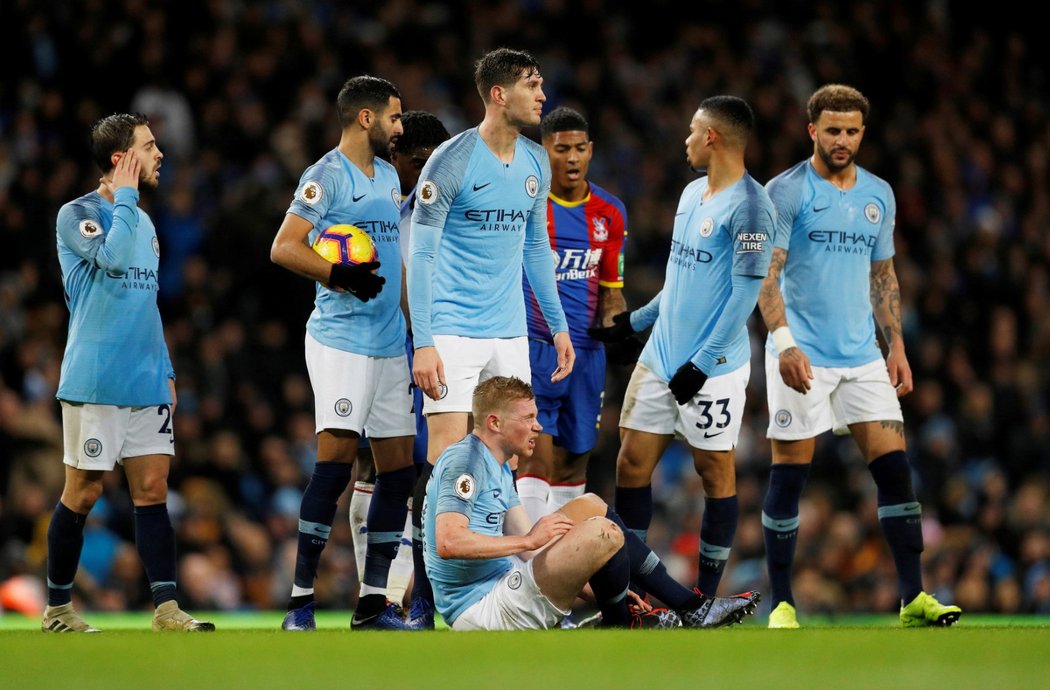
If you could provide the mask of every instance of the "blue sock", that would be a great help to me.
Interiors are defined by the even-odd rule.
[[[55,507],[47,532],[47,546],[48,550],[47,563],[48,606],[57,606],[70,603],[73,585],[83,545],[83,532],[87,515],[75,513],[59,501]]]
[[[637,535],[626,528],[620,516],[611,507],[607,509],[606,518],[618,524],[624,532],[625,542],[624,547],[629,559],[631,580],[646,591],[651,592],[669,607],[678,610],[692,608],[699,605],[698,595],[683,586],[667,573],[665,566],[660,559]]]
[[[352,469],[350,464],[339,462],[317,462],[311,480],[306,489],[301,502],[297,553],[294,578],[294,585],[299,588],[312,590],[321,554],[326,545],[334,518],[338,500],[349,483]],[[301,606],[312,600],[312,595],[306,595],[308,600],[293,602]]]
[[[630,560],[626,548],[622,547],[599,570],[592,575],[589,581],[602,616],[602,626],[626,627],[630,625],[630,614],[626,597],[630,579]]]
[[[422,508],[425,497],[426,487],[434,467],[428,463],[423,463],[413,492],[412,515],[413,532],[412,540],[414,572],[413,577],[412,600],[420,599],[425,600],[433,604],[434,600],[433,590],[426,572],[423,554],[422,531]]]
[[[395,557],[403,535],[408,499],[411,495],[416,478],[416,471],[413,465],[395,471],[377,473],[375,486],[367,517],[368,543],[362,584],[385,590],[391,563]]]
[[[784,464],[778,463],[771,466],[768,489],[763,506],[762,521],[767,565],[771,587],[772,609],[784,600],[794,607],[791,585],[792,568],[799,526],[799,501],[810,470],[811,464]]]
[[[176,556],[175,535],[171,523],[166,504],[160,503],[151,505],[134,507],[134,529],[136,546],[146,572],[155,606],[176,599]]]
[[[921,554],[924,549],[921,520],[921,506],[917,500],[912,487],[910,466],[904,451],[892,451],[873,460],[868,466],[877,486],[878,516],[896,565],[902,602],[906,604],[911,601],[922,591]]]
[[[707,498],[701,527],[700,540],[698,585],[701,592],[711,596],[715,596],[727,561],[729,557],[739,517],[738,500],[736,495],[723,498]]]
[[[647,538],[647,532],[651,522],[653,512],[652,485],[636,488],[629,488],[617,486],[615,490],[615,505],[616,511],[624,525],[644,542]]]

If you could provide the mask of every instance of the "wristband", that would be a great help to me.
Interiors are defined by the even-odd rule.
[[[788,327],[783,326],[774,330],[771,335],[773,343],[778,355],[791,347],[798,347]]]

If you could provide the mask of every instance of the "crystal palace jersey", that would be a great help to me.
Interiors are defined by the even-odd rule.
[[[626,211],[620,200],[597,185],[589,182],[589,194],[580,202],[566,202],[550,194],[548,202],[547,230],[554,259],[558,292],[568,325],[571,339],[575,348],[597,349],[601,344],[588,336],[587,329],[596,323],[599,287],[618,288],[623,287],[624,240],[627,233]],[[551,333],[526,277],[524,288],[529,337],[553,343]]]

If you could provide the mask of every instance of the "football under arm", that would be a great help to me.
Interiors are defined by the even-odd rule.
[[[271,261],[297,274],[318,282],[326,283],[331,275],[332,265],[309,247],[307,243],[307,237],[314,225],[311,221],[292,213],[287,213],[272,243],[270,254]]]
[[[484,535],[469,529],[469,520],[466,515],[456,512],[443,512],[436,516],[435,524],[436,538],[435,543],[438,555],[444,559],[456,559],[479,560],[498,558],[522,553],[527,550],[528,544],[523,535],[503,536]],[[508,518],[512,511],[508,511]]]

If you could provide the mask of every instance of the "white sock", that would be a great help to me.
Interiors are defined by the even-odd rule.
[[[586,489],[586,484],[585,482],[576,484],[554,484],[550,485],[549,496],[547,503],[547,512],[552,514],[571,501],[583,495]]]
[[[388,576],[386,594],[388,600],[397,604],[402,604],[414,571],[411,537],[412,533],[411,512],[406,516],[406,522],[402,538],[395,558],[391,564]]]
[[[551,486],[547,480],[533,476],[523,476],[518,478],[516,484],[519,498],[531,521],[534,525],[539,519],[548,514],[547,505]]]
[[[357,481],[354,486],[349,507],[349,520],[358,572],[359,581],[363,582],[367,547],[367,529],[366,522],[375,483]]]

